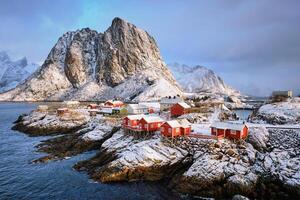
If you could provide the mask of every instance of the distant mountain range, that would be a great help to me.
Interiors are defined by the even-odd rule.
[[[229,86],[225,84],[223,80],[213,71],[205,67],[197,65],[192,67],[184,64],[172,63],[168,65],[169,69],[171,70],[174,76],[177,81],[181,86],[185,92],[190,93],[216,93],[228,95],[237,94],[238,92]]]
[[[16,61],[12,61],[11,59],[5,51],[1,51],[0,54],[0,92],[3,92],[11,89],[16,87],[18,85],[23,82],[38,68],[38,64],[31,63],[29,64],[25,56],[24,58],[23,58]]]

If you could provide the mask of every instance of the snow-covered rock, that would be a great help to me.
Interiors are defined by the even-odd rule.
[[[104,182],[126,181],[141,180],[148,180],[152,181],[156,180],[160,180],[166,176],[168,176],[170,172],[181,166],[186,162],[184,160],[188,153],[188,152],[178,147],[172,147],[163,143],[158,135],[155,135],[151,138],[147,140],[139,140],[129,135],[124,134],[122,129],[114,135],[102,144],[103,149],[101,154],[99,154],[99,158],[92,159],[93,164],[96,159],[102,167],[97,166],[97,170],[89,169],[89,173],[93,174],[92,176],[97,180]],[[111,155],[114,159],[107,163],[105,162],[106,155]]]
[[[59,117],[54,114],[49,114],[42,112],[33,111],[28,115],[22,116],[16,121],[14,126],[13,129],[21,131],[33,136],[40,135],[59,134],[72,131],[84,125],[88,122],[90,118],[88,114],[78,112],[75,117],[71,116],[67,116]]]
[[[228,95],[237,94],[238,92],[224,83],[224,82],[216,73],[209,69],[205,67],[197,65],[192,67],[187,65],[181,65],[177,63],[171,63],[173,64],[168,64],[169,69],[171,70],[174,76],[179,83],[181,85],[185,92],[190,93],[199,93],[203,92],[218,93]]]
[[[0,92],[4,92],[13,88],[22,83],[38,68],[38,64],[30,63],[30,65],[25,57],[21,59],[16,61],[12,61],[6,52],[2,51],[1,53],[0,51]]]
[[[181,88],[177,83],[161,58],[159,50],[154,39],[145,31],[119,18],[115,18],[112,22],[111,26],[102,34],[88,28],[65,33],[58,41],[52,49],[44,63],[37,73],[30,77],[25,83],[10,91],[0,95],[0,100],[24,101],[51,100],[64,100],[68,99],[77,100],[102,100],[117,97],[128,100],[145,100],[156,99],[166,95],[182,94]]]
[[[300,123],[300,98],[296,97],[294,98],[286,100],[288,101],[263,105],[263,106],[259,108],[258,112],[252,117],[252,121],[255,122],[263,122],[273,124],[296,124]]]
[[[249,143],[251,143],[257,150],[262,151],[267,149],[267,143],[269,139],[269,134],[268,130],[264,127],[250,127],[249,130],[249,134],[247,139]]]

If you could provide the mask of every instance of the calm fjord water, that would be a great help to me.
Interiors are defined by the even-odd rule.
[[[77,156],[67,160],[45,163],[47,164],[31,164],[30,161],[45,155],[37,152],[34,146],[38,144],[41,140],[44,140],[48,137],[29,137],[22,133],[11,130],[12,124],[21,113],[26,113],[36,107],[36,104],[20,103],[0,103],[0,199],[82,199],[145,199],[149,200],[154,199],[178,199],[173,194],[159,184],[152,183],[108,184],[95,183],[87,177],[87,175],[73,170],[72,167],[77,161],[82,160],[94,155],[94,152],[91,152]]]

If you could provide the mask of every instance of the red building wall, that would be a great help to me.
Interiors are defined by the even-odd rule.
[[[171,112],[171,116],[180,116],[186,113],[187,113],[186,109],[181,106],[181,105],[177,103],[178,104],[173,105],[170,110]]]
[[[230,130],[226,129],[226,130],[221,129],[211,128],[211,134],[217,136],[225,136],[226,138],[235,139],[242,139],[240,138],[245,139],[248,135],[248,128],[249,127],[245,126],[242,131],[234,130]],[[225,135],[224,133],[225,131]]]
[[[176,128],[173,128],[166,123],[165,123],[160,127],[164,129],[163,132],[161,129],[161,134],[163,134],[165,136],[169,137],[173,137],[180,136],[181,134],[180,127]],[[172,131],[170,132],[169,133],[169,128]]]
[[[155,131],[159,130],[162,124],[162,122],[157,122],[147,123],[145,119],[144,121],[143,117],[139,122],[139,126],[141,130],[146,131]]]

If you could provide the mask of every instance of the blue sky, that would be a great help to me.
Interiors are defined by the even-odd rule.
[[[30,60],[34,62],[43,62],[49,52],[60,36],[65,32],[87,27],[103,32],[109,27],[113,18],[117,16],[126,20],[145,30],[155,38],[160,48],[162,56],[167,63],[176,62],[194,65],[199,64],[213,69],[230,85],[246,93],[254,95],[269,95],[273,89],[291,89],[300,94],[300,28],[299,24],[300,18],[300,1],[294,0],[283,1],[279,0],[261,0],[257,1],[227,0],[222,1],[212,0],[172,0],[161,1],[157,0],[112,0],[108,1],[84,0],[0,0],[0,50],[5,50],[16,57],[26,56]]]

